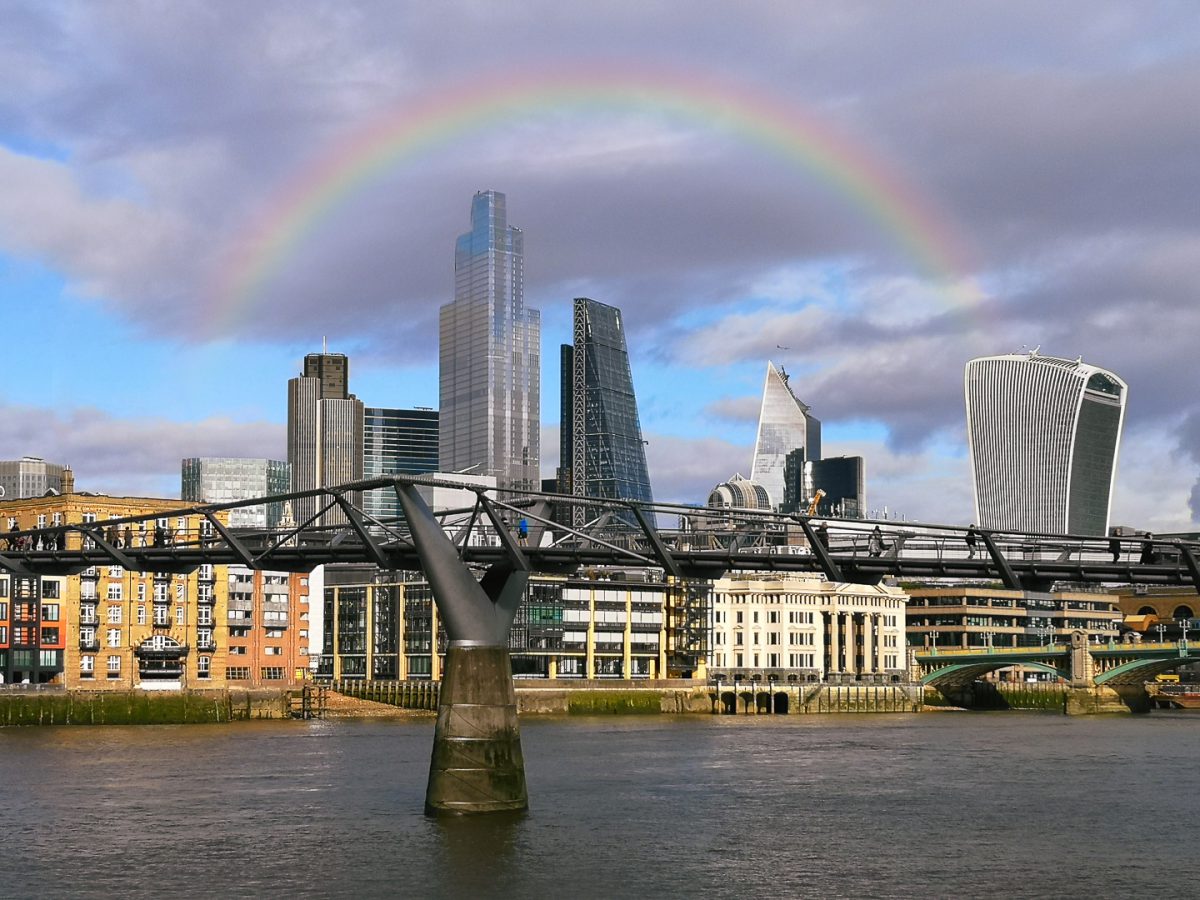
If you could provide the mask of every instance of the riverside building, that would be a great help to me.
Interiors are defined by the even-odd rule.
[[[533,575],[516,616],[509,645],[515,676],[553,679],[654,678],[702,672],[706,652],[709,587],[706,582],[665,585],[655,570],[592,572],[593,577]],[[324,646],[318,671],[324,678],[378,680],[440,678],[447,639],[428,585],[418,573],[382,572],[368,566],[326,567],[324,606]]]
[[[56,683],[71,689],[131,689],[162,690],[228,686],[287,686],[307,664],[307,576],[253,572],[233,567],[202,565],[191,573],[131,572],[115,565],[92,567],[77,575],[41,576],[0,573],[0,672],[6,682]],[[146,546],[165,535],[181,543],[212,534],[201,516],[166,516],[180,504],[170,499],[114,497],[84,493],[71,494],[0,503],[0,520],[7,531],[55,527],[76,523],[96,523],[105,528],[106,538],[118,546]],[[103,526],[110,519],[165,513],[144,524]],[[74,532],[61,537],[73,548],[86,539]]]
[[[1028,353],[976,358],[967,363],[965,374],[966,413],[977,523],[984,528],[1057,534],[1104,535],[1107,529],[1127,392],[1127,384],[1111,372],[1080,361],[1043,356],[1036,349]]]
[[[1073,631],[1083,631],[1091,640],[1106,641],[1117,639],[1121,614],[1116,597],[1105,593],[1076,591],[1034,592],[961,585],[942,587],[910,586],[906,631],[908,645],[925,649],[936,647],[949,649],[1034,647],[1050,643],[1069,643]]]
[[[478,192],[471,203],[471,229],[457,238],[455,253],[455,300],[440,309],[440,471],[493,475],[500,486],[537,490],[540,486],[540,312],[524,306],[523,233],[507,223],[506,195],[495,191]]]
[[[895,682],[908,680],[904,633],[906,594],[897,587],[826,582],[820,575],[805,573],[752,576],[735,574],[712,583],[710,675],[726,681],[767,680],[821,682]]]

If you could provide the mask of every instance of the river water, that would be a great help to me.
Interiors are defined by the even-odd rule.
[[[0,896],[111,896],[600,897],[1046,897],[1196,896],[1192,826],[1200,799],[1200,715],[1158,713],[1143,717],[1081,718],[1008,712],[869,716],[552,718],[521,721],[532,810],[518,817],[432,820],[421,814],[433,719],[245,723],[222,725],[0,729]]]

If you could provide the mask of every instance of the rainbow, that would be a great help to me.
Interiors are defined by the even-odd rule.
[[[409,160],[470,134],[545,112],[646,111],[697,123],[756,145],[795,164],[841,197],[893,240],[924,276],[937,280],[951,305],[973,304],[983,296],[970,277],[971,263],[952,226],[927,200],[868,148],[852,141],[815,114],[761,92],[752,92],[690,73],[571,66],[558,71],[542,71],[498,79],[477,78],[464,85],[426,95],[379,118],[347,138],[289,182],[250,229],[239,234],[217,291],[216,325],[230,326],[256,299],[325,219],[374,181]]]

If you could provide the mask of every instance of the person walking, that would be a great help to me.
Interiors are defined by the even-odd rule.
[[[520,545],[524,546],[527,544],[529,527],[527,519],[523,517],[518,521],[518,535]]]
[[[1150,532],[1146,532],[1143,539],[1139,563],[1143,565],[1153,565],[1155,562],[1155,555],[1153,537],[1155,536]]]
[[[879,557],[883,550],[883,542],[882,533],[880,528],[877,524],[873,529],[868,540],[868,552],[871,557]]]
[[[976,553],[978,533],[973,522],[968,529],[965,538],[965,542],[969,552],[968,558],[973,559]]]

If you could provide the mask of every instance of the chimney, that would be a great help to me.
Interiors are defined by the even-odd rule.
[[[66,495],[74,493],[74,477],[72,469],[68,466],[64,466],[62,473],[60,494]]]

